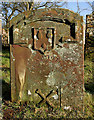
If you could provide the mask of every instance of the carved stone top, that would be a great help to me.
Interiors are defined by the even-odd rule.
[[[67,9],[64,9],[59,8],[55,9],[40,9],[36,11],[32,12],[31,11],[22,13],[17,16],[10,21],[10,25],[12,29],[10,29],[11,33],[11,36],[13,33],[13,44],[28,44],[30,41],[33,35],[32,30],[32,28],[39,29],[41,29],[41,27],[47,29],[49,28],[57,30],[56,31],[56,44],[58,44],[58,41],[76,41],[80,42],[82,37],[82,32],[80,28],[82,28],[83,24],[83,20],[81,16],[79,14],[75,13],[74,12]]]
[[[66,20],[65,19],[69,20],[71,22],[75,22],[77,20],[81,20],[82,19],[82,15],[81,17],[78,13],[75,13],[72,11],[68,9],[58,8],[55,8],[51,9],[39,9],[35,11],[26,11],[22,13],[19,14],[10,21],[10,28],[13,24],[14,25],[22,21],[23,20],[27,22],[27,23],[33,21],[31,22],[35,21],[39,21],[37,20],[41,21],[44,20],[42,21],[46,20],[47,22],[47,20],[59,22],[65,22]]]

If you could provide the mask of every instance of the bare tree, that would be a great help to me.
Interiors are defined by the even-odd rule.
[[[91,4],[88,0],[84,0],[87,2],[84,2],[88,4],[88,9],[87,7],[82,9],[81,7],[80,9],[79,0],[77,0],[77,13],[79,14],[84,11],[88,11],[86,10],[91,11],[90,7],[91,8],[92,8],[93,11],[94,7],[92,3]]]
[[[30,10],[32,10],[33,4],[33,2],[19,2],[21,3],[14,2],[10,3],[12,2],[3,2],[2,5],[2,13],[3,17],[6,22],[6,25],[11,19],[11,18],[22,12]]]
[[[32,12],[40,8],[50,8],[61,7],[67,3],[68,2],[62,2],[60,5],[60,2],[40,2],[34,3],[33,1],[31,2],[2,2],[2,14],[6,24],[7,26],[7,24],[12,18],[18,14],[23,12],[26,11],[32,11]]]
[[[87,0],[86,1],[88,4],[92,9],[94,12],[94,1],[91,3]]]

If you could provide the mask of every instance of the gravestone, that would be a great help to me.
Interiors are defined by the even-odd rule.
[[[12,101],[32,101],[38,106],[44,105],[50,107],[72,108],[77,107],[82,108],[83,104],[83,79],[84,71],[83,73],[84,67],[84,56],[83,33],[83,17],[78,14],[66,9],[62,9],[56,8],[58,9],[40,9],[32,13],[31,11],[29,12],[25,12],[20,14],[16,17],[11,20],[10,25],[10,46],[11,68],[11,93]]]

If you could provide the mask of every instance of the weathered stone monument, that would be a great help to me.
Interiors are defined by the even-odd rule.
[[[38,106],[43,105],[41,104],[46,105],[53,108],[56,107],[63,107],[61,108],[67,107],[72,108],[77,107],[81,108],[83,104],[83,77],[84,71],[83,73],[84,58],[83,35],[83,18],[77,14],[73,12],[66,9],[62,9],[56,8],[58,9],[50,9],[48,10],[44,9],[40,9],[32,13],[28,12],[25,12],[12,19],[10,23],[10,46],[11,68],[11,93],[12,101],[19,101],[17,100],[26,101],[32,101]]]

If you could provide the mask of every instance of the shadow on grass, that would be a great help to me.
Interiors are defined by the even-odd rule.
[[[7,58],[11,57],[9,56],[10,52],[10,47],[8,46],[9,47],[2,46],[2,57]]]
[[[2,96],[3,100],[11,100],[11,87],[10,83],[8,83],[3,80],[2,81]]]
[[[92,94],[94,94],[94,82],[88,82],[90,83],[85,83],[85,86],[84,84],[86,91],[87,91],[91,93]]]
[[[4,68],[0,67],[0,70],[5,71],[10,71],[10,68],[6,67],[2,67]]]
[[[9,51],[10,50],[10,46],[9,45],[7,46],[2,45],[2,51],[5,50]]]
[[[0,55],[0,57],[7,58],[11,58],[9,56],[5,55]]]

